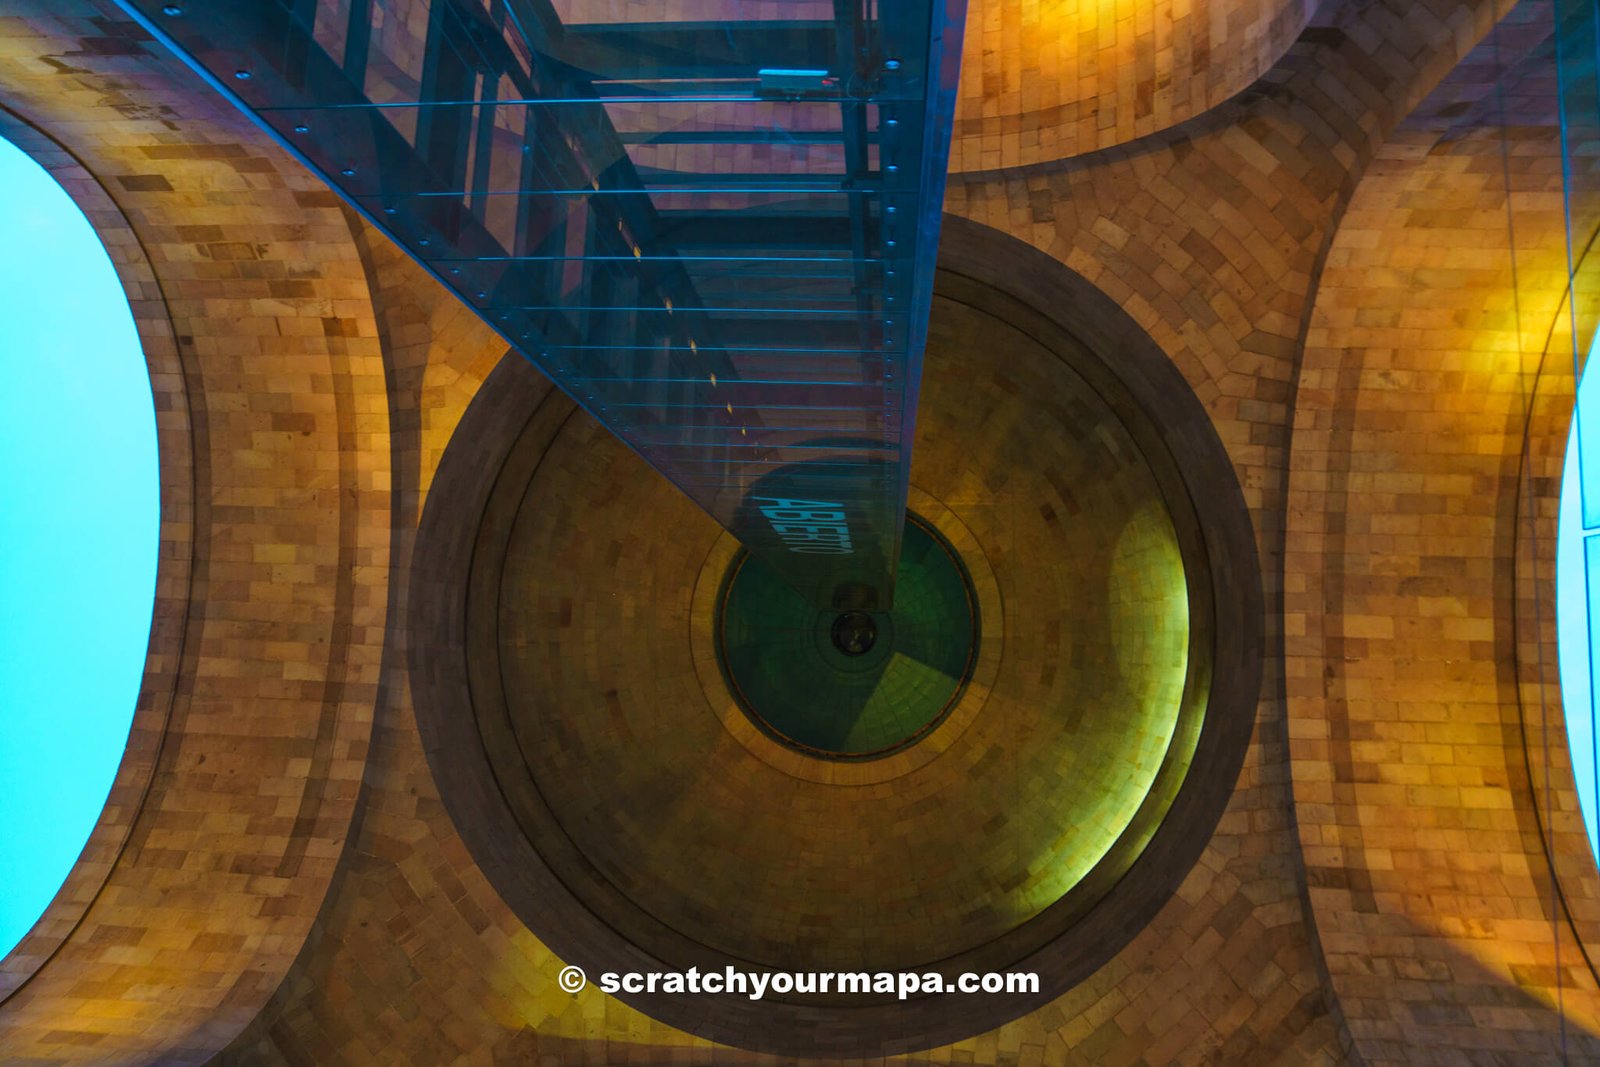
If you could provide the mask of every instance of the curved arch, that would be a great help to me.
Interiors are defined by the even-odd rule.
[[[1577,297],[1578,321],[1593,322],[1600,305],[1594,282],[1600,274],[1600,231],[1594,231],[1575,257],[1574,285],[1561,299],[1543,339],[1523,419],[1516,499],[1513,623],[1521,749],[1538,836],[1553,882],[1554,904],[1578,943],[1583,964],[1600,984],[1600,875],[1586,829],[1572,762],[1560,677],[1554,591],[1559,503],[1576,392],[1574,347],[1572,308]]]
[[[1600,999],[1569,976],[1583,956],[1554,898],[1535,788],[1523,743],[1521,597],[1532,596],[1516,562],[1533,365],[1546,340],[1521,324],[1551,322],[1562,295],[1541,280],[1565,275],[1556,131],[1523,139],[1512,158],[1481,150],[1493,129],[1449,141],[1419,130],[1428,151],[1385,154],[1358,185],[1320,277],[1294,412],[1285,572],[1301,584],[1286,596],[1290,768],[1314,930],[1357,1051],[1365,1058],[1419,1061],[1451,1050],[1465,1056],[1494,1040],[1505,1053],[1530,1057],[1600,1052]],[[1504,1024],[1489,1037],[1462,1005],[1492,1002]],[[1520,197],[1514,247],[1509,243],[1505,213],[1510,197]],[[1556,210],[1523,210],[1533,193],[1552,193]],[[1535,497],[1551,501],[1558,481],[1548,480]],[[1428,208],[1442,202],[1455,209],[1444,217]]]
[[[0,89],[62,167],[71,162],[42,138],[56,136],[79,161],[67,180],[119,262],[153,365],[164,498],[157,618],[133,740],[98,839],[39,928],[3,965],[11,986],[0,1008],[0,1043],[9,1055],[55,1062],[200,1062],[219,1050],[255,1016],[294,960],[328,891],[356,807],[377,696],[388,576],[388,421],[371,308],[353,238],[336,200],[239,120],[135,44],[116,55],[148,84],[190,94],[180,132],[156,109],[131,115],[103,72],[79,71],[69,85],[38,68],[0,66]],[[67,23],[27,22],[38,54],[59,55],[75,45],[49,36]]]
[[[1307,23],[1317,0],[1046,0],[1037,4],[1014,0],[969,0],[951,155],[951,172],[987,171],[1052,162],[1126,143],[1187,121],[1246,89],[1282,57]]]
[[[127,744],[106,803],[80,857],[48,908],[21,942],[0,961],[0,1006],[59,952],[81,923],[128,843],[136,817],[150,789],[176,690],[175,664],[182,662],[194,551],[194,474],[187,392],[180,366],[170,315],[148,257],[132,227],[106,191],[67,149],[12,113],[0,108],[0,135],[23,150],[56,179],[91,220],[128,294],[157,410],[161,528],[154,607],[145,667]]]

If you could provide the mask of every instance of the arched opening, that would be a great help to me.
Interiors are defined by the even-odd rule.
[[[160,525],[156,423],[149,374],[124,288],[90,221],[45,169],[11,143],[0,138],[0,187],[6,190],[0,234],[0,359],[7,378],[0,405],[0,605],[0,715],[6,734],[0,749],[0,885],[0,957],[9,952],[38,920],[74,866],[102,811],[125,749],[144,670],[154,599]]]

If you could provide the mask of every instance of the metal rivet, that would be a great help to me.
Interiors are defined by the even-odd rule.
[[[182,9],[179,5],[169,4],[162,7],[162,14],[175,17],[182,14]]]
[[[251,78],[251,72],[247,70],[238,70],[234,72],[234,77],[239,80],[247,80]]]
[[[884,64],[885,69],[892,71],[900,69],[901,64],[899,60],[891,58],[886,60]]]
[[[302,124],[298,124],[293,128],[295,133],[305,133],[309,131],[309,126]]]

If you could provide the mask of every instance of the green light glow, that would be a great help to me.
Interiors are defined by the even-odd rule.
[[[1105,635],[1110,642],[1115,677],[1102,692],[1114,698],[1121,729],[1104,738],[1099,759],[1075,760],[1075,773],[1094,779],[1073,790],[1072,821],[1052,829],[1034,825],[1033,879],[1008,899],[1017,920],[1031,917],[1061,898],[1087,875],[1126,834],[1130,860],[1156,830],[1159,819],[1133,828],[1134,817],[1151,793],[1178,729],[1189,664],[1190,614],[1184,564],[1172,522],[1161,503],[1150,500],[1128,518],[1117,539],[1105,581],[1106,606]],[[1195,721],[1182,732],[1190,749],[1199,724]],[[1190,752],[1173,752],[1185,768]]]

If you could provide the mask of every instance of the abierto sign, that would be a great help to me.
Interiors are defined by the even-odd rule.
[[[791,552],[806,554],[826,554],[843,555],[853,553],[853,548],[843,503],[778,497],[753,497],[753,501],[766,503],[758,509],[771,525],[773,531]]]

